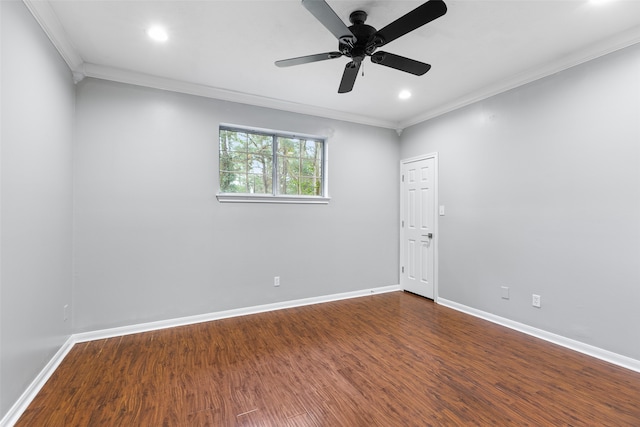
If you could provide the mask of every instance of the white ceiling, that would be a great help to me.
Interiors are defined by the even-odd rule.
[[[449,10],[446,15],[386,45],[384,50],[431,64],[433,69],[419,77],[374,64],[367,60],[352,92],[338,95],[337,90],[348,57],[286,68],[275,67],[275,60],[337,50],[337,40],[296,0],[105,1],[89,0],[24,0],[78,78],[90,76],[310,114],[399,129],[640,41],[640,0],[614,0],[602,4],[587,0],[445,0]],[[366,23],[379,29],[423,3],[419,1],[326,0],[348,26],[348,15],[355,10],[364,10],[370,15]],[[153,23],[167,26],[171,38],[164,45],[151,41],[144,32]],[[410,89],[414,95],[402,102],[397,96],[400,89]]]

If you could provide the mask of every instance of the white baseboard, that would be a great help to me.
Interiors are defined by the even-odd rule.
[[[587,355],[613,364],[636,372],[640,372],[640,360],[634,359],[593,346],[524,324],[486,312],[451,301],[442,298],[438,298],[436,303],[453,309],[509,328],[561,346]]]
[[[0,421],[0,427],[9,427],[14,425],[41,389],[76,343],[127,335],[222,319],[328,302],[402,290],[399,285],[382,287],[276,303],[167,320],[83,333],[73,335],[68,339]],[[640,361],[523,324],[451,301],[439,297],[436,303],[453,309],[521,332],[637,372],[640,372]]]
[[[250,307],[229,310],[179,318],[133,325],[89,332],[76,334],[73,337],[75,342],[84,342],[157,330],[200,323],[205,322],[272,311],[340,300],[361,297],[370,295],[397,291],[401,290],[399,285],[393,285],[391,286],[381,287],[343,293],[281,302]]]
[[[14,425],[44,385],[76,343],[127,335],[211,321],[216,320],[290,308],[354,298],[402,290],[399,285],[387,286],[343,293],[295,300],[217,312],[193,316],[108,329],[76,334],[72,335],[63,345],[6,414],[0,421],[0,427],[10,427]]]
[[[73,347],[75,343],[72,335],[61,347],[43,369],[36,377],[28,387],[0,421],[0,426],[5,427],[13,426],[17,421],[60,364]]]

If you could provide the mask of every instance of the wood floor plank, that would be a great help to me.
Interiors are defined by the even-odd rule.
[[[441,306],[411,294],[397,292],[303,307],[76,344],[18,421],[17,426],[373,426],[506,425],[640,426],[640,378],[639,374]]]

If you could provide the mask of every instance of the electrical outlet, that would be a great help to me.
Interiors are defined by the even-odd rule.
[[[502,299],[506,299],[508,300],[510,298],[509,293],[509,287],[505,286],[501,286],[501,295]]]
[[[67,304],[66,303],[63,307],[63,321],[65,321],[65,323],[68,319],[68,313],[69,305]]]
[[[541,306],[541,296],[539,295],[533,294],[532,297],[532,305],[535,307],[540,308]]]
[[[274,279],[274,287],[279,287],[280,285],[280,278],[279,276],[275,276]]]

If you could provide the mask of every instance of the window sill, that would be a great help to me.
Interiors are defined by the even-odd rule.
[[[233,194],[225,193],[216,195],[218,201],[222,203],[269,203],[292,204],[328,204],[331,199],[327,197],[311,196],[282,196],[266,195],[244,194]]]

